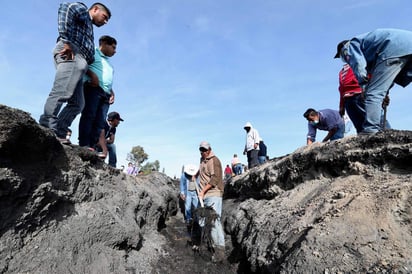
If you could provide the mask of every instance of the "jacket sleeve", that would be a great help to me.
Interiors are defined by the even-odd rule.
[[[186,179],[183,173],[180,179],[180,193],[186,195]]]
[[[351,67],[358,81],[360,86],[365,85],[368,81],[368,74],[366,69],[367,65],[367,62],[361,48],[361,41],[355,38],[350,41],[350,42],[348,46],[344,48],[344,53],[343,53],[347,61]]]

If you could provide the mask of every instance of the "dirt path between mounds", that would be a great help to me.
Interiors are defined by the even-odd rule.
[[[165,252],[161,257],[155,267],[155,273],[230,273],[236,273],[237,265],[232,265],[227,261],[228,253],[227,247],[226,249],[226,261],[219,263],[211,263],[211,254],[207,249],[203,243],[199,252],[195,252],[192,250],[191,237],[187,229],[182,216],[179,214],[172,216],[166,224],[168,226],[160,232],[165,236],[168,243],[168,245],[164,247]]]

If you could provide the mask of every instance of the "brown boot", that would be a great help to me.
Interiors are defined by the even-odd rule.
[[[212,262],[216,263],[221,262],[225,260],[225,247],[223,246],[218,246],[214,248],[214,252],[215,251],[212,257]]]

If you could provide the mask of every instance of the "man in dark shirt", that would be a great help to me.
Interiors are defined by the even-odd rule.
[[[120,121],[124,121],[120,116],[120,114],[116,112],[110,112],[107,118],[107,122],[104,128],[101,132],[98,144],[103,151],[98,153],[98,156],[103,159],[107,157],[107,153],[109,155],[109,159],[108,164],[116,169],[117,160],[116,149],[115,143],[114,145],[116,131],[116,127],[119,125]]]
[[[308,121],[307,145],[312,144],[316,139],[316,133],[317,129],[329,131],[325,137],[322,142],[325,142],[343,138],[345,128],[343,119],[340,115],[338,111],[334,110],[328,109],[317,111],[309,107],[303,115]]]

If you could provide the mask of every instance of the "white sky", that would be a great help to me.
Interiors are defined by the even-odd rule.
[[[159,160],[161,168],[170,176],[180,176],[181,166],[186,163],[199,163],[198,145],[203,140],[208,140],[225,167],[236,152],[245,164],[247,158],[242,155],[245,139],[244,125],[248,120],[258,130],[267,145],[270,158],[281,156],[292,152],[306,143],[307,123],[302,114],[308,107],[338,109],[337,74],[342,65],[341,61],[333,58],[338,42],[377,28],[398,28],[412,30],[412,6],[410,0],[349,0],[345,1],[317,0],[203,0],[131,1],[109,0],[103,2],[110,8],[113,15],[108,25],[95,29],[95,42],[101,35],[109,34],[118,40],[117,54],[111,59],[115,69],[114,86],[116,101],[109,111],[118,111],[125,120],[118,128],[116,139],[118,155],[118,166],[127,165],[126,156],[133,146],[141,145],[149,155],[149,161]],[[0,103],[29,112],[37,122],[53,82],[55,72],[51,53],[57,36],[57,12],[60,1],[28,0],[7,1],[0,18],[0,81],[3,87]],[[391,104],[388,111],[388,118],[393,128],[412,130],[412,118],[409,113],[412,96],[412,86],[404,88],[395,87],[391,92]],[[72,125],[73,134],[72,141],[77,143],[78,117]],[[320,132],[317,139],[321,140],[326,132]],[[95,1],[83,1],[89,6]]]

